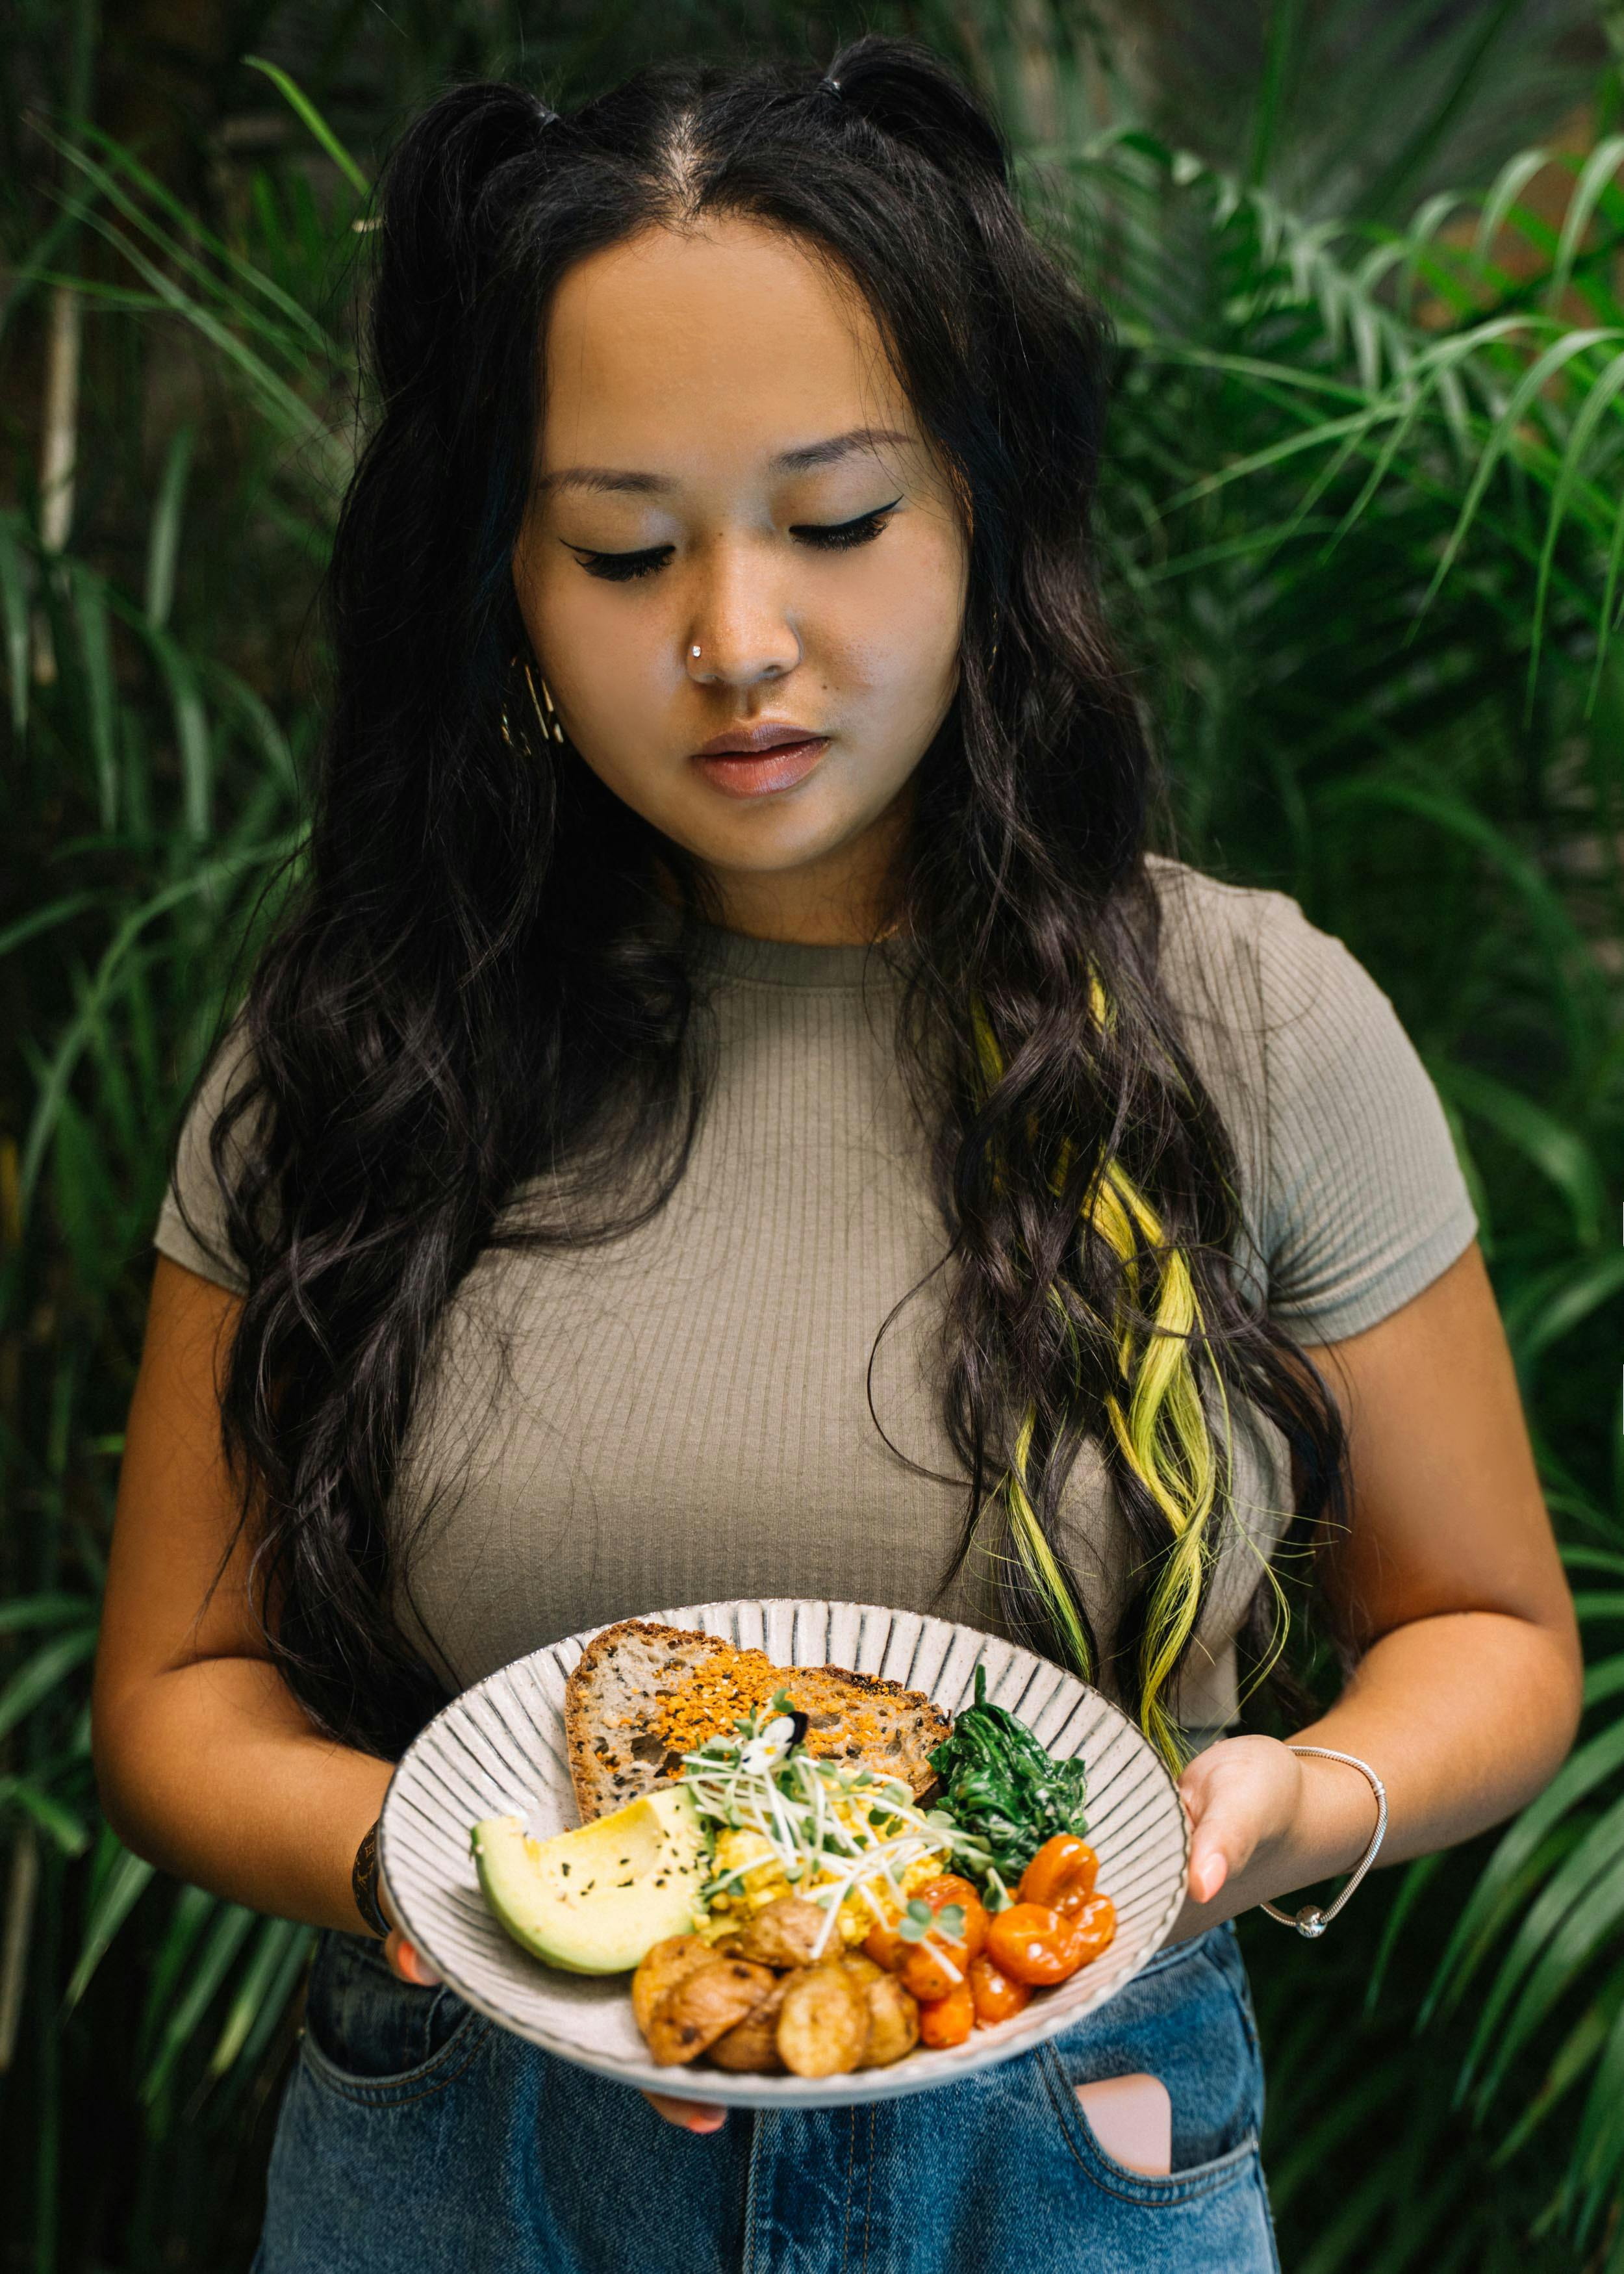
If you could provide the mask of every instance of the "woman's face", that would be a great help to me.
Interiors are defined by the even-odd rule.
[[[887,361],[862,297],[787,237],[734,218],[686,236],[657,228],[577,263],[562,277],[549,313],[536,491],[512,567],[525,627],[570,742],[610,790],[713,872],[732,927],[768,937],[868,938],[882,884],[906,819],[910,779],[956,693],[968,553],[950,487]],[[703,758],[701,747],[755,727],[800,744],[766,756]]]

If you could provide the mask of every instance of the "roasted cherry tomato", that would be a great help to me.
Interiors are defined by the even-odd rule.
[[[963,1981],[946,1996],[921,2005],[920,2014],[920,2040],[928,2047],[941,2048],[960,2044],[969,2037],[977,2018],[969,1981]]]
[[[1028,2003],[1032,1995],[1030,1985],[1004,1973],[984,1951],[972,1961],[969,1971],[969,1982],[978,2024],[989,2026],[1012,2017]]]
[[[1069,1921],[1078,1932],[1082,1944],[1081,1963],[1089,1963],[1113,1940],[1116,1922],[1114,1906],[1109,1895],[1101,1894],[1094,1895]]]
[[[959,1875],[944,1875],[919,1886],[911,1899],[924,1901],[934,1913],[956,1905],[965,1912],[965,1927],[961,1938],[972,1958],[984,1947],[989,1917],[973,1884]],[[954,1938],[947,1938],[951,1948]]]
[[[902,1946],[905,1954],[895,1969],[903,1985],[921,2005],[938,2001],[954,1993],[966,1980],[971,1957],[964,1944],[932,1934],[917,1942]]]
[[[971,1882],[957,1875],[943,1875],[912,1892],[908,1902],[920,1902],[936,1916],[956,1906],[963,1914],[963,1931],[955,1934],[933,1927],[918,1938],[900,1932],[901,1919],[875,1923],[864,1941],[866,1954],[897,1975],[920,2002],[937,2000],[949,1993],[966,1976],[970,1961],[984,1946],[989,1917]]]
[[[896,1972],[899,1969],[903,1956],[912,1948],[898,1933],[894,1925],[877,1919],[870,1928],[862,1946],[866,1954],[876,1963],[889,1971]]]
[[[1083,1940],[1074,1924],[1052,1909],[1021,1901],[995,1916],[990,1922],[986,1954],[1002,1971],[1024,1983],[1034,1985],[1054,1984],[1069,1977],[1083,1961]]]
[[[1097,1855],[1088,1844],[1074,1835],[1056,1834],[1040,1847],[1025,1869],[1019,1886],[1019,1900],[1049,1908],[1075,1917],[1093,1894],[1097,1873]]]

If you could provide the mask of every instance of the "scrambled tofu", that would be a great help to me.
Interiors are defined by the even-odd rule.
[[[791,1880],[773,1846],[760,1834],[751,1829],[722,1827],[716,1835],[713,1875],[748,1866],[728,1886],[709,1900],[708,1916],[697,1931],[711,1942],[746,1924],[776,1898],[789,1894],[811,1896],[819,1886],[830,1885],[838,1875],[827,1871],[807,1882]],[[843,1900],[837,1930],[846,1946],[861,1945],[875,1921],[875,1913],[861,1890],[854,1887]],[[922,1855],[897,1872],[898,1883],[906,1896],[950,1868],[950,1857],[944,1849]],[[833,1809],[853,1832],[866,1830],[870,1811],[854,1794],[834,1803]],[[881,1903],[889,1901],[883,1879],[869,1883]]]

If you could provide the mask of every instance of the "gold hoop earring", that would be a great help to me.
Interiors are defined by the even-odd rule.
[[[530,659],[516,651],[509,662],[509,671],[517,665],[522,671],[533,713],[543,737],[561,744],[566,737],[545,677],[541,678],[542,700],[538,697],[536,680],[531,672]],[[521,749],[521,740],[515,737],[509,718],[507,700],[505,696],[500,712],[500,727],[503,741],[511,749]],[[528,736],[522,745],[529,756]]]
[[[524,666],[524,674],[533,705],[545,734],[548,733],[556,742],[562,743],[565,739],[564,731],[545,676],[540,681],[542,697],[545,702],[546,715],[544,719],[536,701],[536,689],[527,660]]]

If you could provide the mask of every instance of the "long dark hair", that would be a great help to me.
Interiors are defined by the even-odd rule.
[[[884,953],[902,975],[898,1046],[933,1138],[932,1176],[945,1231],[942,1329],[948,1432],[967,1484],[959,1555],[989,1554],[1008,1630],[1098,1680],[1107,1666],[1165,1758],[1181,1757],[1167,1694],[1187,1653],[1233,1506],[1219,1414],[1246,1400],[1284,1434],[1301,1487],[1289,1541],[1310,1546],[1341,1503],[1345,1448],[1335,1405],[1313,1367],[1238,1288],[1231,1254],[1241,1231],[1235,1151],[1158,976],[1158,902],[1143,853],[1155,778],[1143,727],[1104,623],[1090,531],[1110,351],[1102,316],[1019,213],[998,127],[939,60],[914,42],[865,36],[829,67],[656,65],[565,117],[512,85],[467,85],[439,99],[406,132],[386,173],[370,320],[376,420],[342,508],[327,594],[336,684],[299,896],[257,962],[242,1015],[244,1073],[213,1129],[228,1237],[248,1276],[222,1403],[268,1649],[312,1717],[337,1739],[394,1758],[447,1693],[397,1615],[410,1556],[389,1520],[406,1429],[441,1315],[484,1247],[592,1242],[649,1220],[683,1174],[710,1073],[691,954],[697,923],[720,915],[703,873],[605,788],[573,749],[507,731],[512,659],[524,648],[509,564],[526,502],[538,403],[537,353],[551,293],[570,263],[648,226],[735,214],[797,234],[855,278],[965,510],[972,554],[959,697],[923,759]],[[1056,1518],[1083,1440],[1099,1442],[1141,1574],[1103,1661]],[[1266,1568],[1243,1637],[1261,1668],[1277,1654],[1279,1583]],[[517,1224],[507,1202],[545,1171],[559,1206]],[[681,893],[677,925],[658,922],[657,853]]]

